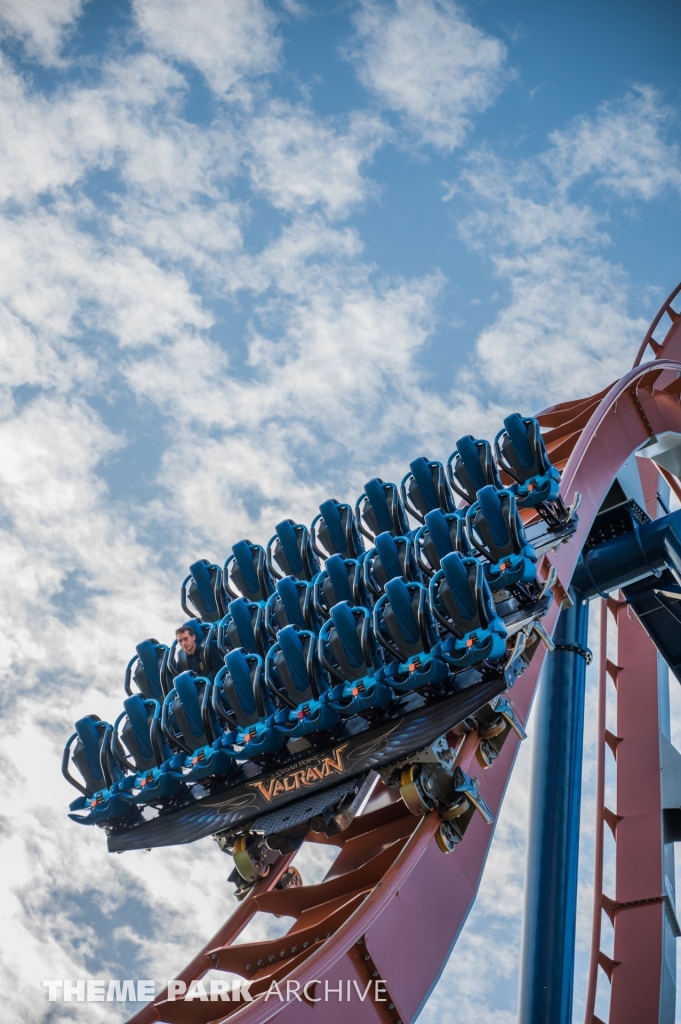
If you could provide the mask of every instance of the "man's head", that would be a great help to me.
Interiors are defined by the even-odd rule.
[[[175,633],[178,643],[187,654],[192,655],[195,653],[197,644],[196,643],[196,637],[193,631],[187,627],[180,627]]]

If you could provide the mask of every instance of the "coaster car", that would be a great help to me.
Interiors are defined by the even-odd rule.
[[[497,435],[494,442],[497,461],[500,467],[515,481],[513,491],[521,508],[533,508],[545,502],[555,502],[559,498],[560,482],[560,473],[550,462],[537,420],[531,417],[522,417],[515,412],[504,419],[504,427]]]
[[[533,548],[527,541],[517,509],[515,494],[508,490],[496,490],[491,486],[485,486],[478,493],[478,500],[466,510],[466,527],[470,544],[487,560],[484,566],[485,575],[492,591],[530,582],[535,578],[537,555]]]
[[[424,523],[426,514],[436,509],[446,513],[455,512],[456,506],[442,464],[436,461],[430,461],[421,456],[410,463],[410,470],[403,479],[400,486],[401,499],[408,512],[420,523]]]
[[[290,518],[279,523],[275,528],[275,533],[267,545],[267,565],[272,576],[278,580],[286,576],[291,576],[297,579],[311,581],[320,570],[311,542],[309,532],[306,526],[294,523]]]
[[[443,558],[441,568],[432,578],[429,585],[429,604],[435,618],[451,637],[442,643],[442,655],[450,665],[459,669],[482,662],[501,658],[505,656],[507,631],[503,621],[496,613],[493,597],[485,576],[482,564],[477,558],[463,557],[458,551],[447,555]]]
[[[265,610],[261,603],[247,600],[243,598],[237,598],[229,603],[226,614],[219,623],[216,632],[216,644],[219,651],[223,656],[232,650],[243,648],[246,652],[263,655],[267,645],[267,639],[265,629]]]
[[[348,602],[340,602],[332,607],[330,617],[320,631],[317,648],[320,662],[332,685],[330,690],[323,697],[332,708],[343,716],[361,714],[369,709],[386,707],[394,700],[394,694],[390,686],[376,678],[375,672],[383,665],[371,626],[369,610],[362,607],[354,607]]]
[[[464,511],[445,513],[438,509],[427,513],[423,526],[417,531],[414,540],[414,548],[417,564],[426,578],[430,578],[441,568],[441,561],[446,555],[456,551],[465,556],[473,555],[466,531]]]
[[[322,622],[328,619],[334,606],[342,602],[347,602],[352,606],[368,603],[368,597],[364,586],[362,570],[363,559],[343,558],[336,554],[327,558],[324,569],[316,576],[313,585],[313,600],[315,609],[319,618]]]
[[[320,511],[313,521],[310,528],[312,546],[316,554],[324,560],[335,554],[345,558],[358,558],[365,548],[351,506],[331,498],[319,505]]]
[[[362,573],[365,590],[376,599],[382,595],[389,580],[402,577],[409,582],[418,581],[419,571],[415,556],[414,542],[411,536],[394,536],[386,531],[375,538],[375,547],[368,551],[362,563]]]
[[[444,683],[448,675],[447,665],[439,658],[438,638],[428,604],[426,590],[422,584],[416,582],[406,583],[402,578],[393,578],[386,585],[384,595],[378,600],[373,610],[373,630],[376,638],[385,650],[389,663],[377,673],[380,679],[388,684],[398,693],[406,693],[425,685]]]
[[[378,477],[366,482],[364,490],[355,503],[355,517],[358,529],[372,544],[380,533],[388,532],[394,536],[403,536],[409,532],[409,525],[405,509],[395,484],[386,483]]]
[[[246,539],[238,542],[232,546],[232,554],[227,559],[221,572],[220,583],[225,608],[229,601],[241,597],[248,601],[264,604],[274,590],[274,581],[268,568],[266,552],[261,545],[255,544]]]
[[[220,597],[221,567],[208,562],[205,558],[191,564],[189,574],[182,583],[181,592],[181,605],[186,615],[190,618],[196,617],[202,621],[215,622],[219,620],[224,613]],[[190,609],[188,602],[192,605]]]
[[[306,580],[298,580],[291,576],[287,576],[277,582],[275,593],[268,600],[265,610],[265,625],[269,639],[275,639],[280,629],[291,624],[301,630],[310,630],[314,631],[318,628],[317,615],[314,603],[314,585]]]
[[[127,695],[132,696],[131,684],[133,680],[144,697],[162,701],[164,696],[161,671],[168,648],[154,639],[147,639],[136,645],[136,655],[131,659],[126,668],[124,688]]]
[[[284,707],[274,715],[274,727],[288,738],[299,738],[316,731],[329,729],[338,723],[338,713],[320,698],[328,688],[317,654],[317,637],[311,631],[297,630],[292,626],[287,626],[278,632],[277,642],[270,648],[265,659],[265,682],[277,704]]]
[[[490,486],[500,490],[502,486],[494,460],[490,443],[483,439],[477,439],[470,435],[466,435],[458,440],[454,451],[447,460],[447,473],[451,489],[470,505],[476,501],[478,493],[483,487]]]

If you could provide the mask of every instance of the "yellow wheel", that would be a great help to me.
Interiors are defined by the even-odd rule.
[[[494,721],[487,726],[479,728],[479,735],[481,739],[491,739],[503,733],[507,727],[506,720],[500,717],[495,721]]]
[[[464,814],[470,807],[470,803],[465,797],[461,797],[456,803],[447,808],[443,808],[440,812],[442,819],[446,821],[457,818]]]
[[[452,852],[458,842],[458,837],[455,836],[450,826],[444,821],[438,829],[435,835],[436,842],[439,848],[443,853],[447,854]]]
[[[240,835],[235,839],[233,857],[235,866],[238,872],[245,881],[250,882],[254,882],[268,874],[269,870],[269,865],[261,864],[261,862],[253,859],[247,847],[248,836],[244,835]]]
[[[404,802],[412,814],[417,815],[422,815],[428,812],[431,808],[424,800],[419,788],[417,785],[417,781],[420,770],[418,765],[411,765],[402,770],[400,781],[400,794]]]
[[[490,767],[494,759],[495,755],[487,741],[482,740],[477,749],[475,755],[478,762],[483,769]]]

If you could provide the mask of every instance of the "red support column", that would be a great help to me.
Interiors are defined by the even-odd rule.
[[[616,890],[614,903],[604,899],[605,909],[614,920],[615,937],[611,981],[610,1024],[659,1024],[662,976],[665,906],[661,898],[664,892],[659,706],[657,652],[632,611],[623,604],[618,610],[618,650],[615,677],[617,692],[617,813],[615,825],[616,847]]]

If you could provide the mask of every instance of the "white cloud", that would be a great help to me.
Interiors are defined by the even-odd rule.
[[[46,65],[58,64],[60,52],[68,33],[80,15],[87,0],[4,0],[0,0],[0,33],[16,37],[23,42],[29,55],[36,58]]]
[[[620,100],[602,104],[595,115],[584,115],[577,118],[564,129],[551,134],[552,149],[546,154],[546,161],[561,186],[567,188],[584,177],[593,176],[601,187],[608,189],[622,197],[649,200],[669,189],[681,192],[681,155],[678,144],[667,141],[670,126],[677,123],[677,113],[662,104],[656,91],[651,86],[639,86]]]
[[[446,151],[462,144],[473,115],[483,112],[492,104],[503,84],[506,49],[501,41],[485,34],[470,23],[456,4],[439,0],[364,0],[356,17],[359,44],[353,54],[361,80],[389,108],[402,114],[408,127],[424,141]]]
[[[279,41],[274,34],[276,19],[261,0],[203,0],[199,3],[188,0],[134,0],[134,13],[142,35],[151,48],[178,61],[192,64],[204,75],[209,86],[216,94],[225,94],[234,88],[243,78],[261,75],[276,68],[278,61]]]
[[[388,133],[386,127],[376,118],[362,114],[351,115],[348,131],[344,133],[321,121],[305,110],[278,102],[272,104],[267,113],[253,120],[250,130],[251,155],[249,162],[254,188],[265,193],[276,208],[292,211],[320,204],[331,217],[344,216],[350,207],[376,191],[375,185],[360,176],[360,165],[371,158]]]

